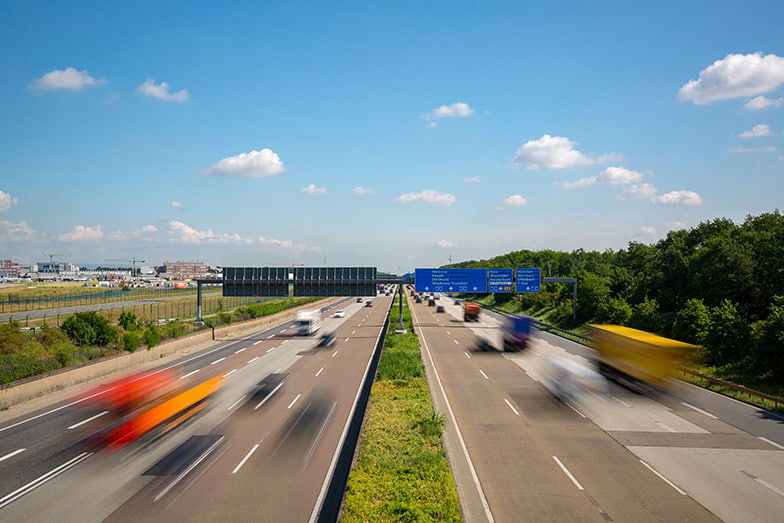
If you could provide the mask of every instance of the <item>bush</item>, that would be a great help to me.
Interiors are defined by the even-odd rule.
[[[738,310],[737,306],[732,301],[725,299],[717,306],[710,309],[710,328],[705,341],[711,363],[720,365],[743,358],[748,354],[749,328],[745,319]]]
[[[685,303],[682,309],[677,312],[673,325],[673,336],[677,339],[691,343],[703,345],[709,333],[711,324],[710,311],[700,299],[692,298]]]
[[[117,330],[111,326],[107,320],[93,311],[76,313],[66,318],[61,328],[74,343],[83,347],[96,345],[101,346],[105,346],[113,342],[117,339]]]
[[[622,298],[609,298],[600,308],[599,314],[601,320],[610,324],[621,325],[627,325],[632,315],[632,307]]]
[[[126,331],[131,331],[139,329],[141,326],[141,322],[137,315],[132,312],[126,311],[121,313],[118,319],[118,324]]]
[[[630,320],[631,327],[645,331],[655,333],[661,333],[664,327],[664,323],[657,301],[646,297],[643,301],[635,305]]]
[[[143,336],[144,342],[147,347],[151,348],[159,344],[161,340],[161,332],[157,327],[153,326],[149,326],[144,332]]]
[[[53,354],[62,367],[76,364],[81,361],[78,355],[79,349],[74,344],[67,342],[59,342],[52,345],[49,349],[50,353]]]
[[[43,327],[39,334],[39,338],[43,345],[47,347],[53,346],[57,344],[66,343],[70,344],[70,339],[64,331],[56,327]]]
[[[0,324],[0,354],[10,354],[16,352],[27,342],[28,336],[19,330],[20,326],[18,322],[11,322]]]
[[[129,352],[134,352],[139,348],[140,344],[139,336],[134,332],[126,332],[122,338],[122,344],[124,349]]]

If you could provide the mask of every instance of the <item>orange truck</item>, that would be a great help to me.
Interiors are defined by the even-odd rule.
[[[472,302],[464,302],[463,307],[464,317],[464,321],[479,321],[479,316],[481,308],[479,304]]]

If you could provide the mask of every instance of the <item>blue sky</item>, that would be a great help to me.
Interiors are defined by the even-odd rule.
[[[621,248],[629,241],[655,241],[671,229],[722,216],[736,219],[781,207],[784,197],[784,3],[772,1],[751,5],[741,2],[660,2],[651,7],[629,2],[570,2],[529,5],[519,2],[370,3],[208,2],[134,3],[121,7],[104,2],[4,2],[0,7],[0,192],[0,257],[25,262],[44,260],[49,252],[81,264],[135,256],[152,261],[199,258],[210,264],[264,265],[292,263],[375,266],[387,270],[444,264],[451,253],[455,260],[486,257],[522,248],[589,249]],[[354,188],[372,189],[371,194],[355,194]]]

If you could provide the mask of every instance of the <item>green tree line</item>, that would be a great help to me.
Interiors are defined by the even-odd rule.
[[[778,211],[749,217],[739,224],[724,218],[704,222],[692,228],[672,231],[663,239],[653,244],[630,242],[625,249],[598,252],[579,249],[571,252],[520,250],[485,260],[463,262],[446,267],[541,267],[545,276],[575,277],[578,281],[577,325],[588,323],[610,323],[630,326],[703,346],[709,364],[718,366],[731,364],[744,366],[753,372],[770,377],[780,382],[784,381],[784,216]],[[566,327],[575,327],[571,317],[571,286],[547,283],[540,294],[496,296],[496,301],[519,300],[523,310],[530,314],[546,312],[548,320]]]

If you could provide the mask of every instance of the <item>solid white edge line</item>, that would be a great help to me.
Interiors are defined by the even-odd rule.
[[[479,371],[485,379],[489,380],[489,377],[480,369]]]
[[[211,365],[213,365],[225,360],[227,358],[223,357],[211,362]]]
[[[10,458],[28,449],[24,448],[21,448],[8,454],[4,456],[0,457],[0,462],[1,462]]]
[[[98,418],[108,413],[110,411],[106,410],[99,413],[95,415],[80,422],[74,424],[66,428],[69,430],[73,429],[85,424]]]
[[[319,376],[324,369],[326,367],[322,367],[315,375],[315,376]]]
[[[470,472],[484,509],[486,517],[490,523],[494,523],[494,518],[488,502],[480,482],[455,416],[442,383],[427,343],[424,333],[422,333],[421,339],[432,368],[435,378],[443,397],[450,417],[454,425],[456,434],[468,466]],[[411,307],[411,311],[416,323],[419,324],[418,318],[416,317],[415,308]]]
[[[584,488],[582,486],[566,467],[562,463],[557,456],[552,456],[552,457],[563,471],[580,491],[584,491]]]
[[[298,401],[301,396],[301,394],[298,394],[292,401],[288,406],[287,409],[291,409],[292,406]]]
[[[681,489],[656,470],[649,465],[644,461],[642,459],[638,459],[643,465],[655,474],[661,479],[682,495],[686,495],[686,492]]]
[[[254,410],[257,410],[259,408],[270,398],[282,387],[283,383],[284,382],[281,382],[264,398],[254,407]]]
[[[681,402],[682,404],[683,405],[691,409],[701,413],[711,418],[718,420],[718,416],[716,416],[704,410],[697,407],[686,402]]]
[[[93,453],[84,452],[30,482],[0,499],[0,509],[26,494],[75,465],[92,455]]]
[[[520,416],[520,414],[516,408],[511,404],[508,399],[504,399],[505,402],[515,414],[515,415]]]
[[[223,440],[225,436],[221,436],[218,440],[201,455],[197,460],[184,470],[154,498],[153,502],[156,502],[164,496],[192,470],[207,457]]]
[[[784,446],[781,445],[761,436],[758,436],[758,440],[759,439],[765,442],[782,450],[784,450]],[[0,459],[1,462],[3,460],[1,459]]]
[[[339,455],[345,441],[354,413],[356,409],[358,400],[367,377],[383,328],[383,323],[380,329],[369,358],[362,380],[360,382],[350,411],[331,461],[328,471],[326,475],[309,520],[309,523],[315,522],[321,509],[331,479],[334,473]],[[388,316],[393,302],[389,304],[385,318]]]
[[[257,449],[259,446],[259,444],[255,444],[251,449],[245,456],[238,464],[231,473],[232,475],[236,474],[245,463]]]

